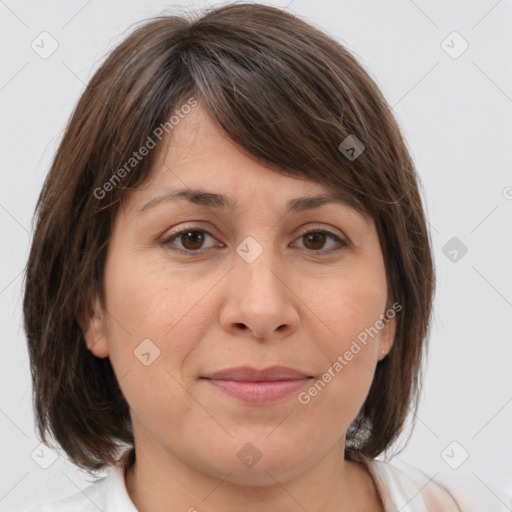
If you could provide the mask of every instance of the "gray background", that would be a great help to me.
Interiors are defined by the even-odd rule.
[[[410,462],[442,482],[465,483],[495,504],[512,510],[512,388],[511,384],[512,350],[510,323],[512,319],[512,150],[512,1],[390,1],[290,0],[265,3],[285,7],[318,26],[345,45],[374,78],[393,107],[421,177],[434,246],[438,284],[423,398],[409,444],[394,460]],[[110,49],[124,38],[131,24],[166,9],[179,10],[184,6],[206,6],[204,2],[172,4],[154,1],[49,0],[44,2],[0,0],[0,34],[3,61],[0,74],[1,144],[0,228],[2,237],[0,287],[1,320],[0,385],[0,510],[17,511],[37,502],[72,494],[88,485],[91,479],[60,455],[40,446],[34,430],[28,357],[21,321],[23,269],[28,255],[33,208],[70,113],[88,81]],[[51,49],[52,37],[59,47],[45,59],[40,53]]]

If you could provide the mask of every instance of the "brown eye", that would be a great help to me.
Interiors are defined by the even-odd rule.
[[[214,237],[204,230],[194,229],[186,229],[172,235],[163,241],[162,244],[176,251],[185,253],[187,252],[191,253],[195,252],[199,252],[204,249],[203,245],[208,237],[212,238]]]
[[[180,239],[184,248],[190,250],[196,250],[200,249],[205,239],[204,234],[200,231],[185,231],[187,232],[182,232],[179,236]]]
[[[336,251],[336,246],[325,248],[326,243],[330,241],[339,246],[338,249],[342,249],[348,247],[349,244],[333,233],[323,230],[314,230],[302,234],[299,238],[302,242],[305,249],[316,252],[322,253]]]
[[[327,238],[325,232],[311,232],[304,235],[303,236],[305,246],[309,249],[316,250],[322,249],[325,243]]]

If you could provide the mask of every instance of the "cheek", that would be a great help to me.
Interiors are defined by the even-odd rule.
[[[190,322],[191,317],[197,320],[197,306],[203,289],[181,275],[174,275],[150,262],[134,257],[123,261],[119,258],[107,270],[106,288],[109,292],[106,303],[109,314],[108,335],[110,358],[122,391],[130,407],[131,412],[149,433],[157,438],[159,428],[166,424],[174,429],[180,429],[192,405],[189,394],[184,390],[182,370],[186,359],[202,335],[202,322]],[[171,413],[180,410],[179,414]]]
[[[378,341],[382,332],[375,327],[385,310],[387,296],[385,278],[378,273],[367,272],[363,274],[355,269],[351,269],[342,276],[327,281],[320,287],[316,286],[302,292],[308,297],[308,316],[317,327],[316,334],[317,344],[322,353],[325,369],[321,383],[317,387],[326,400],[333,399],[344,407],[364,401],[372,381],[378,355]]]
[[[367,266],[364,272],[357,268],[345,268],[337,276],[322,280],[306,280],[301,292],[307,305],[306,310],[312,319],[316,317],[316,323],[322,322],[330,340],[327,346],[336,352],[348,350],[352,341],[374,325],[385,311],[387,297],[385,277],[378,272],[369,270]]]
[[[153,261],[140,255],[129,255],[122,261],[118,258],[112,258],[112,265],[107,266],[106,288],[109,292],[107,296],[107,306],[124,329],[125,333],[129,332],[133,339],[152,337],[161,340],[176,327],[206,292],[208,288],[208,279],[201,280],[191,279],[186,272],[175,272],[164,266],[161,262]],[[117,329],[119,325],[112,326]]]
[[[317,337],[317,346],[322,355],[323,365],[322,372],[301,397],[301,401],[309,411],[311,416],[322,417],[322,421],[337,425],[344,419],[344,429],[348,427],[359,411],[366,398],[372,383],[378,356],[377,343],[379,334],[370,335],[371,330],[382,311],[381,306],[385,304],[360,288],[352,293],[340,294],[340,299],[326,304],[318,310],[323,321],[335,330],[335,334],[329,333],[327,337]]]
[[[106,268],[107,309],[110,314],[108,325],[108,339],[111,361],[119,378],[130,372],[130,381],[139,383],[133,390],[135,395],[150,389],[154,400],[158,397],[159,389],[166,389],[163,400],[169,397],[169,384],[177,386],[173,378],[181,382],[188,378],[183,373],[186,361],[214,321],[216,311],[206,295],[218,280],[218,276],[191,277],[185,272],[174,272],[150,260],[135,256],[131,258],[115,258]]]

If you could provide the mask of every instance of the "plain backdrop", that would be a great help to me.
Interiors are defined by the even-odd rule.
[[[512,308],[512,0],[450,1],[395,0],[390,2],[343,0],[290,0],[265,3],[287,8],[327,32],[350,50],[377,83],[392,106],[417,167],[423,187],[434,249],[438,282],[423,397],[409,443],[396,458],[414,465],[442,481],[465,481],[497,504],[506,504],[512,511],[512,344],[511,336]],[[0,79],[1,132],[0,209],[1,251],[0,298],[1,309],[0,384],[0,511],[20,511],[34,503],[75,493],[93,480],[68,462],[64,454],[45,451],[34,431],[29,363],[21,316],[23,274],[31,237],[34,205],[69,116],[85,86],[108,52],[126,36],[131,24],[150,16],[194,6],[205,7],[205,2],[168,3],[156,1],[48,0],[44,2],[0,0],[0,36],[2,53]]]

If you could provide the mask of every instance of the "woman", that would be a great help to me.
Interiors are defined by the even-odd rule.
[[[239,4],[213,9],[194,21],[166,15],[147,22],[120,44],[91,79],[70,121],[37,204],[37,225],[27,267],[24,313],[31,363],[38,430],[44,442],[52,435],[76,465],[90,471],[108,468],[108,476],[77,495],[32,509],[78,511],[237,510],[380,511],[461,510],[449,491],[413,468],[404,471],[376,459],[397,440],[409,410],[417,407],[422,356],[429,329],[434,282],[431,248],[415,170],[391,110],[372,79],[342,46],[293,15],[265,5]]]

